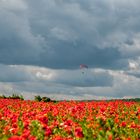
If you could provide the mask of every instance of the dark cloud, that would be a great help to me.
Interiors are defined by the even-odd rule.
[[[60,41],[56,41],[58,42],[51,42],[51,46],[53,46],[51,49],[50,53],[47,53],[47,50],[44,50],[44,52],[42,54],[41,60],[43,60],[39,63],[41,64],[48,67],[57,68],[79,68],[80,63],[84,63],[88,65],[90,66],[88,67],[102,67],[106,68],[108,67],[113,68],[114,66],[115,68],[114,63],[120,63],[118,62],[122,59],[121,58],[119,51],[115,48],[106,48],[101,49],[95,46],[93,46],[87,45],[88,43],[82,42],[83,41],[77,43],[80,45],[77,47],[72,46],[72,43],[63,42],[63,43]],[[86,44],[87,46],[86,48]]]
[[[84,63],[88,64],[92,67],[113,68],[121,68],[126,67],[128,58],[132,58],[138,56],[140,52],[136,47],[134,52],[129,51],[129,55],[124,54],[124,52],[130,50],[124,45],[126,44],[131,47],[135,47],[134,44],[135,34],[138,34],[140,30],[139,25],[139,15],[140,11],[138,5],[140,1],[132,2],[128,3],[119,1],[117,2],[113,1],[96,1],[98,0],[90,1],[91,0],[83,1],[75,1],[71,0],[67,2],[62,0],[55,1],[55,0],[50,1],[50,0],[45,1],[43,0],[36,2],[31,0],[25,1],[20,0],[19,3],[20,4],[19,8],[14,8],[14,3],[19,1],[12,1],[10,4],[5,1],[1,2],[0,11],[1,11],[0,16],[1,21],[0,26],[1,33],[0,34],[0,62],[6,64],[14,64],[37,65],[60,69],[65,68],[76,68],[80,63]]]
[[[93,71],[93,72],[89,70],[83,70],[81,71],[62,71],[58,72],[58,74],[52,81],[66,85],[74,87],[102,87],[100,86],[104,87],[108,86],[108,87],[113,85],[113,78],[108,72],[104,72],[96,71],[98,72]]]
[[[31,81],[33,80],[33,76],[24,70],[25,69],[18,68],[14,66],[0,65],[0,82],[6,82],[4,83],[9,82],[18,82]]]
[[[125,73],[128,75],[133,76],[137,78],[140,78],[140,71],[129,71]]]
[[[137,72],[129,67],[131,61],[139,67],[140,63],[139,59],[140,53],[140,28],[139,24],[140,20],[140,0],[134,0],[125,1],[119,0],[85,0],[42,0],[38,1],[30,0],[0,0],[0,65],[0,77],[1,85],[0,89],[2,89],[3,81],[9,88],[11,87],[20,90],[20,89],[28,93],[41,93],[48,92],[50,93],[57,92],[61,94],[69,93],[71,97],[75,95],[79,98],[81,92],[84,98],[86,96],[91,97],[94,90],[96,95],[117,96],[121,97],[126,95],[130,90],[134,95],[138,95],[139,77],[139,69]],[[81,72],[79,75],[79,65],[82,63],[88,65],[89,69],[94,71],[87,76],[83,75],[81,80]],[[102,69],[103,71],[99,73],[93,70],[98,68]],[[117,70],[122,70],[123,73],[118,74]],[[113,71],[110,75],[109,69]],[[28,65],[28,69],[24,67]],[[17,67],[10,67],[14,65]]]

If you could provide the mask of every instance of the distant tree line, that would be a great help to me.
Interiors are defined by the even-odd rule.
[[[131,99],[123,99],[121,100],[127,101],[131,101],[140,102],[140,98],[133,98]]]
[[[39,95],[35,96],[34,95],[34,100],[40,102],[59,102],[55,100],[52,100],[48,97],[42,97]],[[23,96],[21,95],[16,94],[12,94],[12,96],[10,96],[0,95],[0,99],[17,99],[24,100]]]
[[[48,97],[41,97],[40,95],[36,95],[38,96],[35,96],[34,100],[40,102],[59,102],[55,100],[52,100]]]
[[[54,100],[52,100],[48,97],[42,97],[39,95],[35,96],[34,95],[34,100],[40,102],[54,102],[55,103],[60,101]],[[22,95],[14,94],[16,93],[12,94],[12,96],[10,96],[0,95],[0,99],[17,99],[24,100],[24,97]],[[132,98],[128,99],[114,99],[106,100],[104,100],[109,102],[110,101],[118,101],[116,100],[129,101],[140,102],[140,98]],[[98,101],[104,101],[102,100],[78,100],[80,103],[80,101],[84,102],[88,102],[95,101],[95,102]]]
[[[114,99],[100,100],[93,100],[95,99],[91,100],[78,100],[80,103],[80,101],[85,102],[89,102],[96,101],[94,102],[105,101],[109,102],[112,101],[118,101],[119,100],[128,102],[126,101],[130,102],[128,101],[140,102],[140,98],[131,98],[129,99]]]
[[[23,96],[22,95],[12,94],[12,96],[8,96],[8,97],[4,95],[0,95],[0,99],[17,99],[24,100]]]

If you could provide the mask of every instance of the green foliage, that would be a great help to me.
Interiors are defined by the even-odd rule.
[[[8,97],[4,95],[1,95],[0,98],[3,99],[17,99],[24,100],[24,97],[21,95],[20,95],[13,93],[12,96],[8,96]]]
[[[32,135],[37,137],[38,140],[44,140],[44,130],[43,130],[41,125],[39,121],[35,120],[33,120],[30,126],[30,130]]]
[[[36,97],[35,95],[35,101],[39,101],[39,103],[42,99],[41,96],[37,95]]]
[[[35,96],[35,101],[39,101],[40,102],[41,101],[46,102],[50,102],[52,100],[50,98],[46,97],[42,97],[38,95],[39,96]]]
[[[42,97],[42,101],[46,102],[50,102],[52,100],[50,98],[46,97]]]
[[[5,95],[1,95],[0,97],[1,99],[5,99],[7,97]]]
[[[24,100],[23,96],[22,95],[12,94],[13,95],[8,97],[14,99],[19,99]]]

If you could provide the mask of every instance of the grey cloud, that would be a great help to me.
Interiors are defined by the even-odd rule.
[[[140,52],[139,46],[140,42],[140,28],[139,24],[140,18],[139,0],[128,0],[99,0],[71,0],[67,1],[63,0],[39,0],[41,1],[27,0],[4,0],[0,2],[0,64],[5,64],[0,66],[0,80],[11,87],[29,93],[42,93],[46,92],[63,94],[68,93],[72,96],[79,98],[80,96],[85,97],[86,95],[91,98],[92,94],[99,96],[105,95],[109,96],[120,97],[127,95],[130,90],[134,95],[138,95],[139,85],[139,69],[137,72],[129,70],[129,61],[133,60],[140,64],[139,58]],[[103,72],[99,73],[93,72],[88,75],[89,76],[83,75],[83,79],[80,79],[82,74],[77,72],[81,63],[87,64],[90,70],[93,68],[101,68],[105,70],[111,69],[115,73],[118,69],[124,71],[123,75],[119,74],[117,79],[115,74],[113,76],[107,72]],[[40,79],[36,77],[36,72],[41,72],[45,75],[41,78],[46,78],[50,74],[57,74],[51,79]],[[50,68],[50,71],[44,70],[30,66],[26,69],[25,67],[20,67],[22,65],[32,65]],[[15,67],[11,68],[11,64],[19,65],[19,68]]]
[[[56,70],[43,68],[37,67],[29,66],[7,65],[0,65],[0,81],[3,82],[28,82],[41,84],[45,85],[44,84],[50,85],[52,84],[53,86],[57,85],[61,84],[60,85],[76,87],[87,87],[106,86],[112,86],[113,84],[113,77],[107,72],[97,72],[89,70],[88,69],[84,70],[84,72],[83,74],[83,70]]]
[[[82,71],[74,70],[53,70],[44,68],[29,66],[8,66],[0,65],[1,70],[0,79],[1,79],[0,86],[0,90],[1,94],[5,94],[9,95],[13,93],[13,91],[17,93],[23,94],[23,97],[24,95],[26,99],[31,99],[35,95],[47,96],[56,99],[100,99],[105,97],[108,98],[120,98],[126,96],[138,97],[139,95],[139,89],[140,79],[122,72],[118,71],[107,70],[101,69],[96,69],[86,70],[83,75]],[[40,75],[36,73],[40,72]],[[35,77],[38,75],[40,77]]]
[[[124,55],[124,51],[126,51],[129,49],[124,47],[127,43],[130,47],[134,45],[132,45],[135,38],[135,34],[138,34],[140,30],[139,25],[139,15],[140,11],[138,6],[140,1],[131,2],[126,4],[126,1],[99,1],[95,0],[93,1],[89,0],[85,1],[61,1],[49,0],[45,1],[43,0],[36,2],[32,0],[27,1],[21,1],[21,6],[15,10],[11,5],[7,6],[10,9],[0,6],[1,13],[0,14],[1,23],[0,44],[0,62],[7,64],[25,64],[44,66],[52,68],[75,68],[81,63],[88,63],[91,67],[114,68],[122,68],[126,67],[128,58],[137,57],[140,53],[135,47],[136,53],[129,51],[129,55]],[[132,40],[130,45],[129,40]]]
[[[137,78],[140,78],[140,71],[129,71],[125,73],[128,75],[133,76]]]
[[[93,70],[93,72],[89,70],[85,70],[84,72],[82,71],[61,71],[57,73],[59,74],[53,77],[55,78],[51,80],[57,83],[60,83],[65,85],[77,87],[96,87],[101,86],[99,87],[104,86],[102,87],[108,86],[112,86],[113,84],[113,77],[107,72],[94,72]]]
[[[18,67],[4,65],[0,65],[0,82],[18,82],[29,81],[31,82],[34,78],[34,77],[23,69],[17,68]]]
[[[18,5],[18,1],[14,0],[16,1],[12,1],[9,3],[6,2],[8,1],[2,2],[7,4],[7,8],[3,8],[1,4],[0,7],[0,11],[1,9],[0,16],[0,31],[1,29],[0,38],[0,59],[1,63],[8,64],[29,64],[33,63],[38,60],[38,54],[41,50],[38,45],[39,45],[39,42],[43,42],[43,38],[42,40],[40,36],[34,36],[31,32],[30,24],[28,20],[28,17],[26,12],[26,8],[24,9],[23,10],[22,0],[21,3],[21,7],[20,4],[18,8],[17,8],[13,5],[17,2]]]

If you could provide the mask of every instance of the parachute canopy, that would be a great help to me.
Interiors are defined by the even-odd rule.
[[[81,64],[80,67],[80,69],[88,68],[89,67],[85,64]]]

